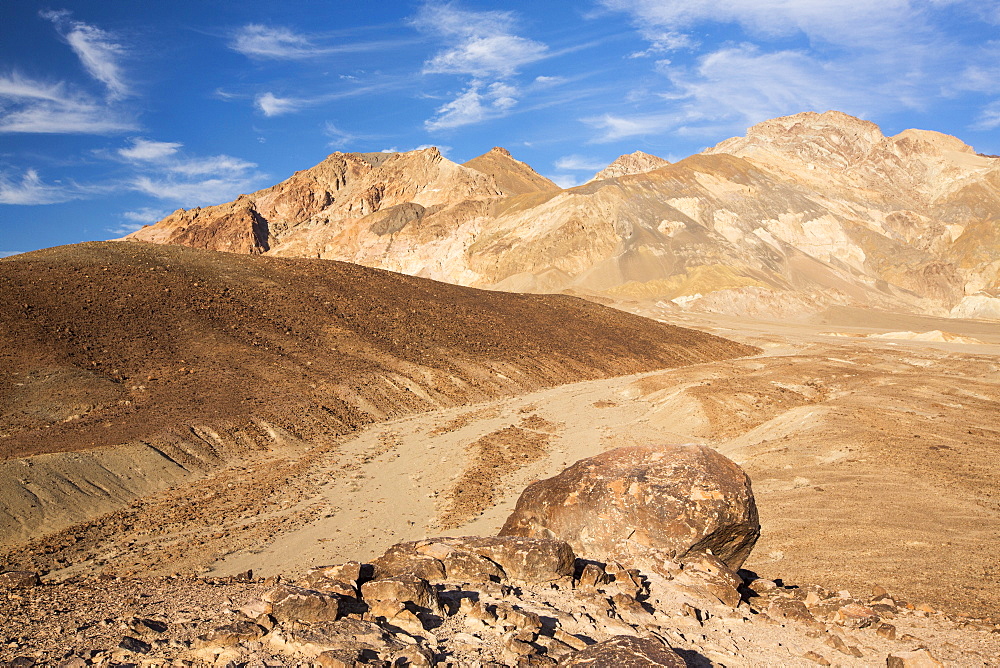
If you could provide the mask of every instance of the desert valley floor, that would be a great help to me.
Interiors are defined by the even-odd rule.
[[[858,326],[865,314],[844,309],[829,313],[821,323],[794,325],[672,313],[670,321],[762,347],[762,355],[560,386],[516,397],[418,414],[370,426],[359,433],[309,447],[291,441],[265,459],[238,463],[135,503],[104,518],[39,540],[4,556],[7,565],[48,571],[53,579],[98,572],[126,575],[196,572],[214,577],[250,570],[262,575],[298,572],[316,564],[371,559],[396,542],[434,535],[489,535],[497,532],[526,483],[557,473],[575,460],[618,446],[637,443],[708,443],[744,467],[752,478],[764,532],[746,567],[764,576],[852,589],[879,585],[942,610],[979,616],[995,614],[1000,605],[995,547],[1000,531],[1000,494],[994,477],[1000,432],[995,419],[1000,392],[1000,331],[991,323],[896,316]],[[962,338],[959,343],[870,337],[888,332],[925,332],[944,329]]]

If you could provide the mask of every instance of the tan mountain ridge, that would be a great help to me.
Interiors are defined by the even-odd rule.
[[[618,159],[614,176],[562,191],[499,148],[459,166],[432,149],[396,154],[336,154],[273,187],[220,206],[179,212],[127,238],[243,252],[338,259],[459,284],[523,292],[565,291],[619,299],[660,301],[668,308],[791,317],[842,305],[968,317],[995,317],[1000,311],[996,297],[1000,288],[1000,159],[980,156],[958,139],[930,131],[910,130],[885,138],[876,125],[838,112],[806,113],[767,121],[699,155],[643,172],[652,163],[636,154]]]

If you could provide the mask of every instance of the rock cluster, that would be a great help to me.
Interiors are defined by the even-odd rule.
[[[703,537],[717,533],[718,525],[702,517],[686,550],[639,552],[636,560],[580,558],[568,542],[547,536],[443,537],[395,544],[370,564],[354,562],[312,568],[297,580],[270,579],[258,589],[259,596],[238,607],[228,596],[229,612],[199,625],[136,616],[127,624],[114,651],[70,651],[51,663],[66,667],[93,665],[305,665],[340,668],[358,666],[588,666],[831,665],[835,662],[915,668],[942,665],[919,638],[908,633],[909,618],[925,618],[934,611],[914,606],[879,589],[865,599],[815,586],[792,587],[732,568],[725,560],[745,547],[747,534],[730,531],[707,547]],[[578,463],[596,480],[617,481],[623,462],[631,462],[634,479],[686,491],[671,498],[682,515],[707,499],[720,500],[706,490],[724,490],[741,472],[728,460],[688,446],[659,448],[627,448]],[[11,602],[23,602],[26,594],[43,588],[34,573],[0,573],[0,592]],[[660,474],[667,461],[684,462],[673,487]],[[512,519],[520,518],[536,497],[528,489]],[[640,485],[634,494],[655,504],[660,497]],[[21,656],[0,665],[33,666],[36,658]],[[742,516],[749,517],[753,499],[747,486]],[[636,524],[636,518],[618,506],[622,522]],[[251,572],[229,582],[252,584]],[[177,637],[177,629],[194,630],[184,639]],[[718,508],[710,505],[706,515],[718,518]],[[594,516],[593,530],[608,519]],[[647,512],[639,503],[631,511]]]

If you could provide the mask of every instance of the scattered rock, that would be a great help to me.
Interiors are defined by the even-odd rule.
[[[370,606],[371,614],[376,616],[393,617],[409,603],[419,608],[438,614],[442,612],[441,605],[436,593],[426,580],[413,575],[401,575],[371,581],[362,585],[361,592],[365,602]]]
[[[278,586],[266,592],[262,598],[267,605],[265,611],[279,621],[302,621],[306,622],[325,621],[331,621],[337,618],[340,607],[340,600],[336,595],[284,584]]]
[[[621,448],[579,461],[555,477],[532,484],[523,492],[499,535],[564,539],[580,556],[603,561],[619,561],[636,565],[660,562],[664,557],[679,558],[698,552],[710,552],[732,569],[738,569],[750,552],[761,532],[749,478],[738,466],[709,447],[697,445],[674,445],[666,446],[636,446]]]
[[[130,636],[126,636],[119,642],[119,647],[128,651],[141,654],[146,654],[150,652],[152,648],[150,644],[136,638]]]
[[[887,657],[887,668],[943,668],[944,664],[936,659],[927,649],[920,649],[911,651],[894,652]]]
[[[266,630],[257,624],[246,620],[242,620],[233,623],[224,625],[217,627],[207,634],[208,641],[220,646],[230,646],[245,642],[258,640],[265,635]]]

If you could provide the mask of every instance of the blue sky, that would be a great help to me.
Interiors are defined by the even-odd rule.
[[[1000,154],[1000,3],[994,0],[552,0],[544,2],[284,2],[185,0],[131,2],[3,0],[0,4],[0,255],[86,240],[115,238],[180,208],[219,203],[277,182],[337,151],[408,150],[433,144],[459,163],[499,145],[564,186],[581,183],[620,154],[640,150],[676,160],[742,132],[752,123],[790,113],[836,109],[874,121],[889,135],[912,126],[955,134],[983,153]]]

